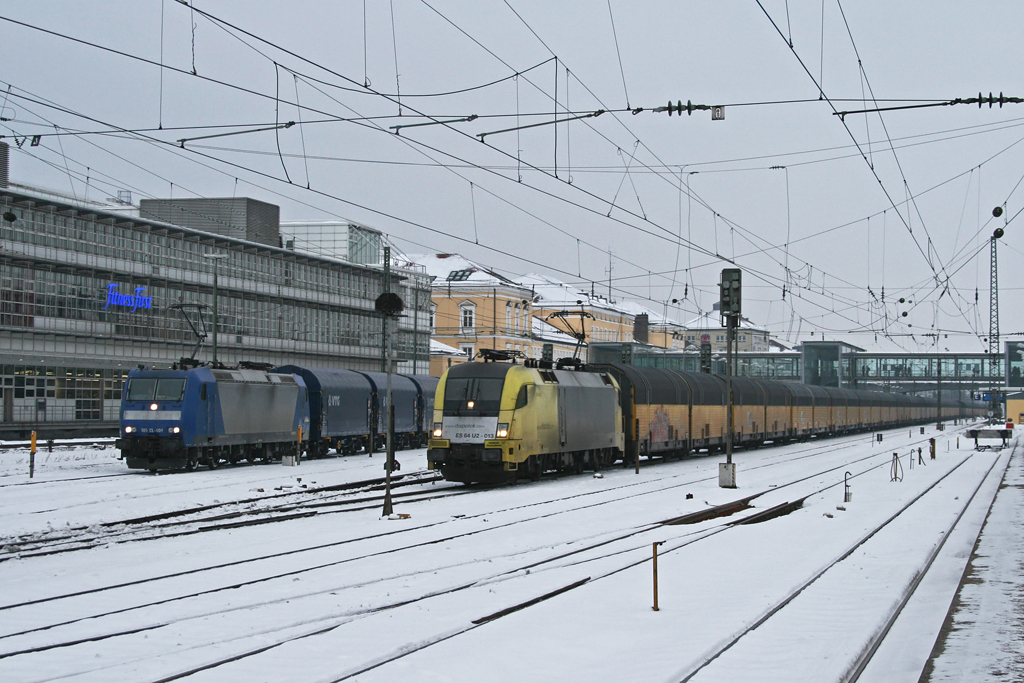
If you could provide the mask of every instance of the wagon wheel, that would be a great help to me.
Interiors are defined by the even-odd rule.
[[[220,461],[219,456],[211,452],[207,456],[207,464],[209,469],[213,470],[217,469],[220,465]]]
[[[186,471],[196,471],[199,467],[199,460],[197,455],[193,454],[187,456],[185,467]]]
[[[529,471],[530,479],[535,482],[540,480],[543,468],[541,464],[540,455],[534,455],[529,457]]]

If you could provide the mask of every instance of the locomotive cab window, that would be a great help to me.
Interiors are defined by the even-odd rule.
[[[136,377],[131,379],[128,384],[127,397],[127,401],[142,401],[153,400],[155,395],[157,380],[156,378],[140,378]]]
[[[525,407],[528,402],[527,385],[523,385],[520,390],[518,394],[515,406],[517,410]]]
[[[155,400],[168,401],[180,401],[183,395],[185,382],[185,378],[164,378],[157,381],[155,396]]]
[[[207,385],[208,384],[204,383],[201,385],[200,398],[201,401],[206,401],[207,399]]]
[[[497,415],[500,405],[500,400],[505,378],[489,378],[469,377],[467,378],[449,378],[446,384],[444,404],[444,412],[448,414],[456,414],[475,415],[492,414]]]
[[[165,379],[135,377],[129,380],[127,392],[127,401],[149,401],[153,400],[168,401],[178,401],[182,400],[185,378],[163,378]]]

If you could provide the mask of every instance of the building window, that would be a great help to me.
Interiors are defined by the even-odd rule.
[[[474,357],[474,345],[470,344],[460,344],[460,350],[465,353],[469,360]]]
[[[506,328],[511,330],[513,325],[512,322],[512,305],[510,302],[506,302]]]
[[[435,331],[435,322],[436,308],[436,304],[431,304],[429,314],[429,325],[431,332]]]
[[[725,336],[723,335],[716,335],[716,342],[721,342],[725,341]]]
[[[461,327],[463,330],[475,328],[475,306],[471,303],[466,303],[460,306]]]
[[[515,326],[517,330],[523,328],[524,326],[521,321],[521,310],[519,304],[515,304]]]

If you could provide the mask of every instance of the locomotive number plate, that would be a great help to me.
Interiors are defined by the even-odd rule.
[[[448,439],[453,443],[480,443],[486,440],[495,438],[498,417],[443,416],[442,421],[442,433],[444,438]]]

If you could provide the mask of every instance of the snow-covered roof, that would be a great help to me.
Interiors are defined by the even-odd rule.
[[[713,329],[723,327],[721,323],[721,317],[719,311],[716,309],[711,311],[706,312],[699,316],[690,320],[683,325],[686,329]],[[739,322],[739,328],[743,329],[764,330],[764,328],[757,326],[748,319],[741,316]]]
[[[575,345],[577,341],[573,336],[552,325],[541,318],[534,316],[532,318],[532,332],[534,337],[539,340],[556,343]]]
[[[440,286],[449,281],[453,284],[465,283],[495,286],[519,286],[519,284],[487,267],[471,261],[458,254],[412,254],[407,257],[412,263],[425,267],[427,275],[434,277],[434,286]]]
[[[626,311],[635,317],[644,314],[648,314],[648,322],[650,326],[673,326],[682,327],[682,325],[677,321],[653,310],[639,303],[632,301],[622,301],[615,304],[617,307]]]
[[[461,350],[438,341],[434,339],[430,339],[430,356],[465,356],[466,354]]]
[[[613,303],[602,297],[590,293],[551,277],[534,273],[530,273],[520,278],[522,285],[533,290],[535,295],[534,300],[537,305],[547,307],[569,307],[579,305],[577,301],[591,308],[599,308],[620,313],[626,315],[634,315],[619,303]]]

